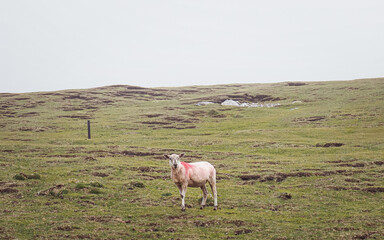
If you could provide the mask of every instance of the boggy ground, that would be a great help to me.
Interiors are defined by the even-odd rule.
[[[384,234],[384,164],[384,103],[384,79],[366,79],[357,81],[231,85],[153,89],[120,85],[84,90],[15,94],[0,93],[0,239],[193,239],[381,239]],[[163,154],[186,153],[184,161],[209,161],[217,168],[219,210],[214,212],[211,195],[204,210],[198,209],[202,194],[200,189],[189,188],[186,196],[187,212],[180,212],[181,201],[177,189],[170,179],[168,163]],[[199,101],[211,101],[217,103],[229,98],[242,102],[274,102],[282,105],[272,108],[251,108],[225,107],[218,104],[195,106]],[[87,120],[91,120],[92,139],[87,139]]]

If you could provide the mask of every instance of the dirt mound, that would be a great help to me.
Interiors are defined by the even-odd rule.
[[[288,193],[282,193],[277,197],[282,199],[285,200],[292,199],[292,195]]]

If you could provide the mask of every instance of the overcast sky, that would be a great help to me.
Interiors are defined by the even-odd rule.
[[[290,81],[341,80],[384,76],[384,0],[378,0],[267,0],[172,0],[108,0],[103,1],[97,0],[0,0],[0,92],[25,92],[98,87],[115,84],[127,84],[147,87],[234,83],[256,83]]]

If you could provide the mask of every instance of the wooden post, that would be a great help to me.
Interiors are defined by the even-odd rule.
[[[91,133],[90,120],[87,121],[88,129],[88,139],[91,139]]]

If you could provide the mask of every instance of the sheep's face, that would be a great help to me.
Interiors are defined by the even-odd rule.
[[[169,164],[171,168],[177,169],[177,168],[180,163],[180,158],[184,156],[184,153],[183,153],[179,155],[175,154],[169,155],[165,155],[163,156],[167,158],[168,160],[169,158]]]

